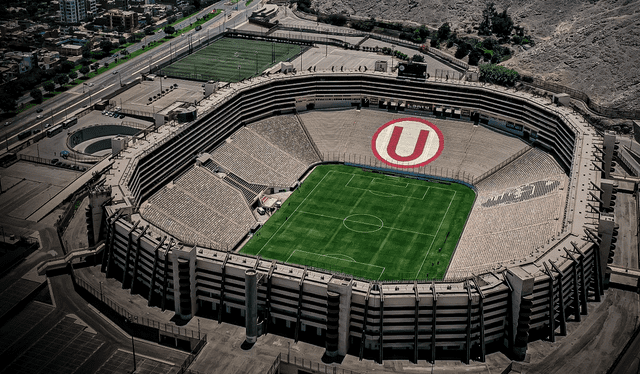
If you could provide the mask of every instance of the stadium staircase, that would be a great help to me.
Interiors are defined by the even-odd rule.
[[[319,149],[313,140],[304,123],[296,110],[295,113],[296,118],[309,142],[313,148],[317,156],[320,161],[324,161],[322,155],[322,154],[319,150]]]
[[[520,157],[524,156],[525,154],[533,149],[533,147],[529,146],[524,148],[507,159],[492,169],[483,174],[474,180],[472,184],[476,185],[485,179],[486,179]]]

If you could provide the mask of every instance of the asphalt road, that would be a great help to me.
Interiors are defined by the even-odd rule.
[[[195,47],[221,32],[225,26],[235,26],[246,20],[250,12],[258,6],[259,2],[252,3],[249,8],[244,7],[244,2],[240,2],[237,9],[224,6],[221,1],[203,10],[198,16],[214,8],[224,8],[225,12],[204,24],[200,31],[192,30],[171,41],[146,52],[98,76],[86,81],[84,85],[79,85],[45,102],[37,107],[43,110],[37,114],[35,107],[9,120],[11,124],[0,129],[0,154],[7,152],[7,141],[10,146],[18,141],[17,134],[29,129],[43,129],[46,124],[56,124],[62,121],[72,113],[97,102],[102,98],[116,91],[121,85],[132,81],[139,77],[141,73],[148,72],[151,67],[165,62],[188,49],[190,43]],[[164,38],[164,31],[146,38],[144,44]],[[195,21],[195,16],[182,22],[180,28],[186,26]],[[130,52],[137,50],[142,46],[142,42],[128,48]],[[104,61],[114,61],[112,57]]]

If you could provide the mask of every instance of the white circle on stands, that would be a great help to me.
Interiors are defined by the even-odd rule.
[[[371,145],[373,153],[379,160],[388,165],[401,168],[414,168],[424,166],[439,157],[443,150],[444,146],[444,139],[441,131],[433,124],[423,119],[417,118],[403,118],[388,122],[379,128],[374,135],[372,139]]]

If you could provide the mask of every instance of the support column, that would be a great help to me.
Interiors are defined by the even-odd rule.
[[[252,344],[257,341],[257,272],[252,269],[245,271],[245,310],[246,342]]]
[[[378,286],[380,294],[380,312],[379,317],[380,315],[379,324],[379,335],[380,333],[379,339],[380,343],[379,348],[379,363],[382,364],[383,362],[383,345],[384,335],[383,330],[384,322],[383,324],[384,308],[384,296],[382,287],[378,284]]]
[[[418,351],[419,335],[419,308],[420,298],[417,281],[414,281],[415,303],[414,326],[414,363],[418,363],[418,357],[419,349]]]
[[[351,306],[352,289],[353,281],[349,278],[344,278],[334,275],[333,275],[327,286],[327,292],[335,293],[339,295],[338,326],[337,355],[345,357],[349,349],[350,337],[350,328]]]
[[[435,364],[436,354],[436,344],[437,320],[436,315],[437,317],[437,294],[435,288],[435,284],[433,281],[431,286],[432,294],[432,315],[431,338],[431,360],[432,364]]]
[[[148,306],[151,306],[151,302],[155,285],[155,279],[157,272],[158,265],[159,259],[158,252],[167,237],[165,235],[158,244],[154,250],[154,259],[151,277],[150,280],[150,284],[148,298]]]
[[[266,304],[266,314],[265,329],[264,334],[268,333],[269,325],[271,322],[271,300],[272,278],[272,274],[275,269],[276,265],[276,261],[274,259],[271,263],[270,269],[267,276],[267,290],[265,302]]]
[[[483,307],[484,299],[484,294],[481,289],[477,282],[474,279],[474,285],[479,295],[479,305],[480,327],[480,335],[481,355],[481,359],[480,357],[481,362],[485,362],[486,356],[485,330],[484,315],[484,305]]]
[[[116,228],[116,223],[121,213],[117,213],[116,216],[109,225],[111,228],[111,240],[109,244],[108,257],[105,272],[108,279],[110,276],[113,265],[115,255],[113,253],[115,249],[115,245],[117,233]]]
[[[574,284],[574,314],[577,322],[581,322],[580,303],[579,280],[578,268],[579,264],[571,252],[564,248],[566,253],[570,257],[573,262],[573,266]]]
[[[306,276],[307,272],[307,268],[305,266],[303,273],[299,282],[299,293],[297,310],[296,317],[296,323],[294,339],[297,344],[298,341],[301,322],[301,311],[303,296],[303,292],[304,280]]]
[[[468,294],[467,313],[466,339],[466,364],[469,364],[471,356],[471,323],[472,325],[471,316],[471,310],[472,298],[470,286],[468,280],[465,285],[467,289]]]
[[[549,338],[551,342],[555,342],[555,305],[554,300],[555,296],[554,285],[554,279],[553,275],[546,262],[542,262],[546,270],[547,274],[549,278],[549,297],[548,295],[549,300],[548,304],[549,312],[549,327],[550,329]]]
[[[520,267],[513,267],[506,271],[505,276],[514,291],[511,294],[511,333],[514,338],[511,350],[515,360],[520,361],[524,360],[526,357],[528,342],[528,334],[530,327],[530,319],[533,300],[534,276],[526,270]]]
[[[562,273],[553,262],[549,260],[549,262],[553,268],[558,274],[559,294],[560,315],[561,331],[561,335],[566,336],[567,335],[566,320],[566,312],[564,300],[563,274]]]
[[[130,259],[133,240],[133,235],[138,226],[140,222],[141,221],[137,221],[128,233],[128,237],[127,250],[125,256],[125,260],[121,284],[122,289],[124,289],[129,266],[129,259]]]
[[[338,356],[339,321],[339,316],[340,294],[335,292],[327,291],[327,298],[328,304],[327,311],[327,317],[326,348],[326,356],[333,358]]]
[[[137,276],[137,273],[139,260],[141,248],[141,244],[140,243],[142,238],[145,234],[149,227],[148,225],[143,228],[143,229],[138,238],[136,242],[136,251],[134,260],[132,276],[130,288],[130,294],[134,293],[134,288]]]
[[[362,332],[361,338],[361,342],[359,356],[359,360],[362,361],[365,347],[366,343],[366,335],[368,318],[369,300],[371,291],[373,284],[369,283],[368,289],[365,298],[364,312]]]
[[[166,301],[167,297],[168,279],[168,274],[169,270],[168,269],[169,255],[173,243],[173,239],[170,239],[169,244],[166,251],[165,250],[164,261],[164,270],[162,294],[161,307],[161,308],[164,313],[165,309]]]
[[[219,324],[223,321],[222,320],[224,305],[225,291],[226,273],[226,265],[229,258],[229,253],[227,252],[225,256],[225,258],[221,267],[221,280],[220,297],[218,315],[218,322]]]
[[[105,272],[107,267],[107,260],[110,255],[110,251],[112,242],[114,240],[113,235],[113,222],[115,222],[115,217],[111,220],[112,217],[106,217],[106,237],[105,248],[103,251],[102,261],[101,268],[101,272]]]
[[[582,314],[586,315],[588,314],[587,293],[585,274],[585,268],[584,263],[586,259],[584,254],[578,247],[578,246],[573,243],[572,244],[575,250],[579,253],[580,257],[579,266],[580,264],[581,292],[581,303],[582,307],[581,308]]]

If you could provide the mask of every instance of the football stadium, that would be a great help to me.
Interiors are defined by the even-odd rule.
[[[131,125],[128,133],[111,140],[110,169],[99,186],[90,191],[87,218],[90,246],[95,246],[103,275],[145,299],[147,307],[170,311],[183,323],[202,317],[244,327],[248,345],[270,333],[322,347],[329,360],[347,356],[381,363],[390,358],[481,361],[491,352],[504,351],[517,360],[524,360],[529,342],[539,339],[555,341],[556,334],[567,335],[567,321],[579,321],[607,289],[618,231],[611,212],[618,186],[608,178],[615,164],[616,147],[614,134],[597,132],[559,96],[549,99],[515,89],[479,83],[476,75],[427,74],[427,69],[404,63],[397,70],[373,69],[339,67],[345,57],[337,58],[334,66],[316,69],[313,55],[328,57],[328,48],[319,50],[308,40],[231,31],[196,52],[154,68],[142,83],[123,85],[118,92],[132,109],[122,109],[129,117],[152,120],[153,126]],[[122,131],[111,125],[99,131],[90,126],[71,133],[68,141],[74,144]],[[66,265],[66,260],[41,265],[42,273]],[[185,80],[164,90],[161,82],[168,77]],[[296,70],[292,63],[302,64],[303,52],[309,68]],[[156,89],[156,76],[160,77],[161,94],[146,93]]]

